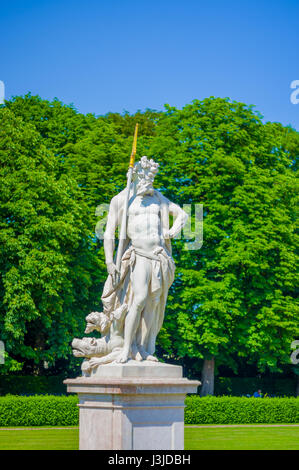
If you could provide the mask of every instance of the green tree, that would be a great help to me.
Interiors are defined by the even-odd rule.
[[[85,314],[98,306],[103,282],[106,276],[102,243],[95,239],[96,206],[107,202],[125,186],[127,168],[135,123],[140,122],[137,159],[144,154],[154,156],[161,164],[156,186],[167,196],[181,205],[185,203],[202,203],[204,207],[204,243],[200,251],[184,250],[184,241],[174,241],[174,255],[177,266],[176,277],[168,298],[166,320],[159,336],[159,347],[168,357],[179,358],[194,369],[203,367],[203,393],[212,393],[214,366],[225,364],[236,370],[235,357],[257,364],[260,370],[279,370],[280,366],[289,362],[291,340],[299,337],[295,298],[295,176],[299,139],[298,132],[274,123],[263,124],[260,117],[250,106],[217,98],[196,101],[180,110],[167,106],[165,114],[150,110],[133,114],[109,113],[105,116],[82,115],[72,106],[67,106],[56,99],[51,102],[30,94],[10,100],[0,109],[1,193],[1,247],[0,322],[1,334],[12,357],[25,362],[55,361],[60,357],[70,358],[69,341],[76,335],[83,335]]]
[[[44,359],[51,364],[59,362],[59,358],[69,358],[71,354],[70,341],[74,335],[82,336],[84,329],[84,319],[90,309],[99,308],[102,285],[107,275],[102,242],[95,237],[95,227],[100,215],[105,217],[105,213],[96,214],[96,208],[103,203],[108,203],[115,193],[124,188],[133,135],[131,131],[137,119],[144,134],[140,136],[138,143],[139,157],[148,148],[153,130],[154,111],[138,112],[137,116],[113,114],[106,117],[85,116],[77,112],[73,106],[67,106],[56,99],[51,102],[29,94],[5,102],[6,121],[3,116],[2,135],[3,153],[5,160],[3,167],[3,181],[10,174],[9,184],[23,179],[16,194],[21,205],[27,204],[36,207],[36,199],[44,210],[38,209],[33,220],[26,216],[23,222],[26,226],[26,242],[28,250],[21,250],[19,256],[9,261],[4,256],[3,280],[8,279],[2,292],[3,305],[7,305],[3,311],[3,336],[12,355],[6,362],[6,367],[17,369],[17,364],[11,357],[16,357],[27,364],[29,360],[39,362]],[[32,301],[31,314],[22,325],[18,316],[19,295],[13,287],[8,266],[16,268],[21,278],[19,258],[27,256],[24,270],[33,281],[29,290],[24,283],[24,290],[29,293],[28,302]],[[30,273],[45,261],[54,264],[47,268],[53,287],[57,294],[49,294],[45,280],[38,291]],[[2,254],[6,250],[5,245],[21,242],[23,226],[14,224],[8,228],[4,215],[2,236],[5,241]],[[62,241],[51,216],[58,218],[63,217],[63,222],[70,231],[70,240]],[[21,167],[15,167],[14,155],[5,148],[9,138],[14,139],[18,149]],[[28,171],[31,178],[37,178],[35,185],[47,175],[46,184],[38,189],[30,190]],[[63,210],[52,205],[56,202],[48,199],[52,192],[58,193],[55,199],[64,198]],[[43,321],[44,311],[49,309],[53,301],[52,321]],[[9,191],[2,194],[3,208],[13,190],[11,186]],[[49,232],[45,240],[39,239],[43,232],[42,225],[47,224]],[[17,211],[17,203],[14,198],[8,208],[12,211]],[[62,309],[63,313],[60,326],[55,314]],[[33,241],[33,227],[39,225],[39,230]],[[68,327],[66,314],[73,315]],[[13,335],[21,344],[16,348]],[[16,314],[10,305],[16,303]],[[19,131],[12,135],[13,126]],[[55,343],[61,344],[56,353]],[[69,271],[72,265],[76,271]],[[29,135],[26,141],[23,134]],[[39,247],[36,253],[35,242]],[[55,274],[58,269],[61,275]],[[52,183],[53,189],[48,191]],[[79,242],[80,248],[75,248]]]
[[[151,152],[161,163],[160,184],[168,197],[181,205],[185,203],[202,203],[204,216],[204,243],[199,251],[180,251],[183,243],[177,240],[174,252],[177,262],[176,280],[173,286],[168,304],[164,332],[160,338],[160,343],[164,350],[181,357],[203,359],[202,378],[202,394],[213,393],[213,380],[215,361],[218,365],[227,364],[234,369],[233,353],[246,359],[250,362],[256,362],[260,370],[279,370],[280,364],[289,362],[290,343],[298,334],[298,312],[295,301],[295,247],[297,242],[295,232],[295,161],[298,154],[299,135],[296,131],[274,124],[263,124],[259,115],[248,105],[214,97],[200,101],[196,100],[181,110],[167,106],[165,115],[159,120]]]
[[[114,124],[117,128],[117,132],[127,137],[131,137],[134,133],[135,125],[138,121],[139,127],[139,136],[154,136],[156,129],[156,125],[159,119],[164,113],[147,108],[143,113],[140,109],[135,114],[130,114],[127,110],[123,114],[115,113],[108,113],[103,117]]]
[[[24,96],[17,96],[4,103],[15,115],[32,124],[40,135],[44,144],[54,155],[57,161],[57,171],[70,176],[76,180],[79,188],[78,197],[85,201],[88,207],[85,217],[90,228],[93,232],[98,219],[95,215],[96,207],[103,203],[108,203],[113,196],[125,186],[129,155],[130,156],[135,124],[139,122],[139,133],[137,158],[147,152],[153,135],[154,135],[156,122],[161,113],[148,109],[144,112],[138,111],[133,115],[126,112],[122,114],[116,113],[109,113],[105,116],[84,115],[77,112],[73,105],[65,105],[56,98],[52,101],[44,100],[38,96],[33,96],[29,93]]]
[[[10,100],[5,102],[5,106],[12,111],[15,116],[21,117],[24,121],[33,125],[42,138],[45,146],[52,151],[62,164],[67,157],[66,145],[77,142],[89,130],[91,125],[97,118],[91,114],[84,115],[78,112],[73,105],[65,105],[56,98],[52,101],[44,100],[40,96],[29,93],[23,96],[15,96]]]
[[[5,343],[6,350],[11,358],[30,363],[38,369],[43,361],[53,362],[62,357],[68,357],[70,353],[69,343],[73,337],[82,331],[86,309],[92,308],[100,293],[97,288],[99,284],[99,262],[94,255],[94,245],[91,232],[84,219],[87,207],[79,197],[77,183],[68,176],[60,173],[55,156],[46,148],[40,135],[31,124],[26,123],[5,107],[0,110],[0,247],[1,282],[0,287],[0,322],[1,338]]]

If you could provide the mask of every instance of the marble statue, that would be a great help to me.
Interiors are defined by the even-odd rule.
[[[93,312],[86,317],[87,325],[85,332],[98,331],[103,335],[99,338],[92,338],[74,339],[72,344],[74,356],[85,357],[82,367],[83,374],[88,375],[95,367],[112,362],[125,363],[130,359],[141,361],[159,361],[154,355],[156,339],[163,323],[168,291],[174,279],[175,264],[171,252],[171,239],[175,237],[186,223],[188,216],[179,206],[169,200],[153,187],[154,179],[160,165],[144,155],[139,162],[132,166],[132,180],[128,181],[127,188],[111,199],[104,238],[104,249],[108,275],[101,298],[103,306],[103,312]],[[121,244],[122,250],[118,253],[119,263],[116,262],[115,251],[115,232],[124,220],[125,236]],[[170,215],[173,215],[173,226],[169,226]]]

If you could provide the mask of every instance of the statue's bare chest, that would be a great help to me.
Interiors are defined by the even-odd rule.
[[[130,218],[138,216],[146,215],[151,214],[159,216],[160,210],[160,203],[158,199],[155,195],[147,195],[143,196],[136,196],[129,206],[128,210],[128,214]]]

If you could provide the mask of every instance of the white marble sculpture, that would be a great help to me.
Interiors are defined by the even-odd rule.
[[[133,165],[127,187],[111,200],[104,238],[104,247],[108,276],[102,293],[103,312],[94,312],[86,317],[87,323],[86,333],[96,330],[102,333],[102,338],[92,338],[74,339],[72,344],[74,355],[86,358],[82,365],[83,375],[89,375],[92,369],[109,362],[124,363],[131,359],[139,361],[159,361],[154,355],[156,339],[163,322],[168,291],[174,279],[175,266],[171,253],[171,239],[179,233],[186,222],[188,216],[179,206],[169,200],[152,186],[159,165],[144,155],[139,162]],[[118,263],[114,255],[115,247],[115,231],[120,225],[125,225],[121,233],[125,235],[118,249]],[[169,227],[169,216],[173,216],[173,226]]]

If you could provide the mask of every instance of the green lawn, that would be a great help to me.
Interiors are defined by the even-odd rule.
[[[50,429],[46,428],[40,428],[24,430],[24,428],[20,429],[15,428],[14,430],[5,430],[5,428],[0,428],[0,450],[74,450],[78,449],[78,427],[71,429],[62,429],[54,428]]]
[[[185,449],[190,450],[281,450],[299,450],[299,427],[291,426],[269,427],[258,425],[251,427],[222,427],[185,428]],[[78,428],[65,429],[53,428],[17,429],[9,430],[4,428],[0,428],[0,450],[16,450],[20,449],[33,450],[45,449],[52,450],[73,450],[78,449]]]
[[[185,449],[188,450],[295,450],[299,450],[299,427],[285,426],[287,427],[269,427],[259,425],[252,427],[245,427],[207,428],[185,428]]]

